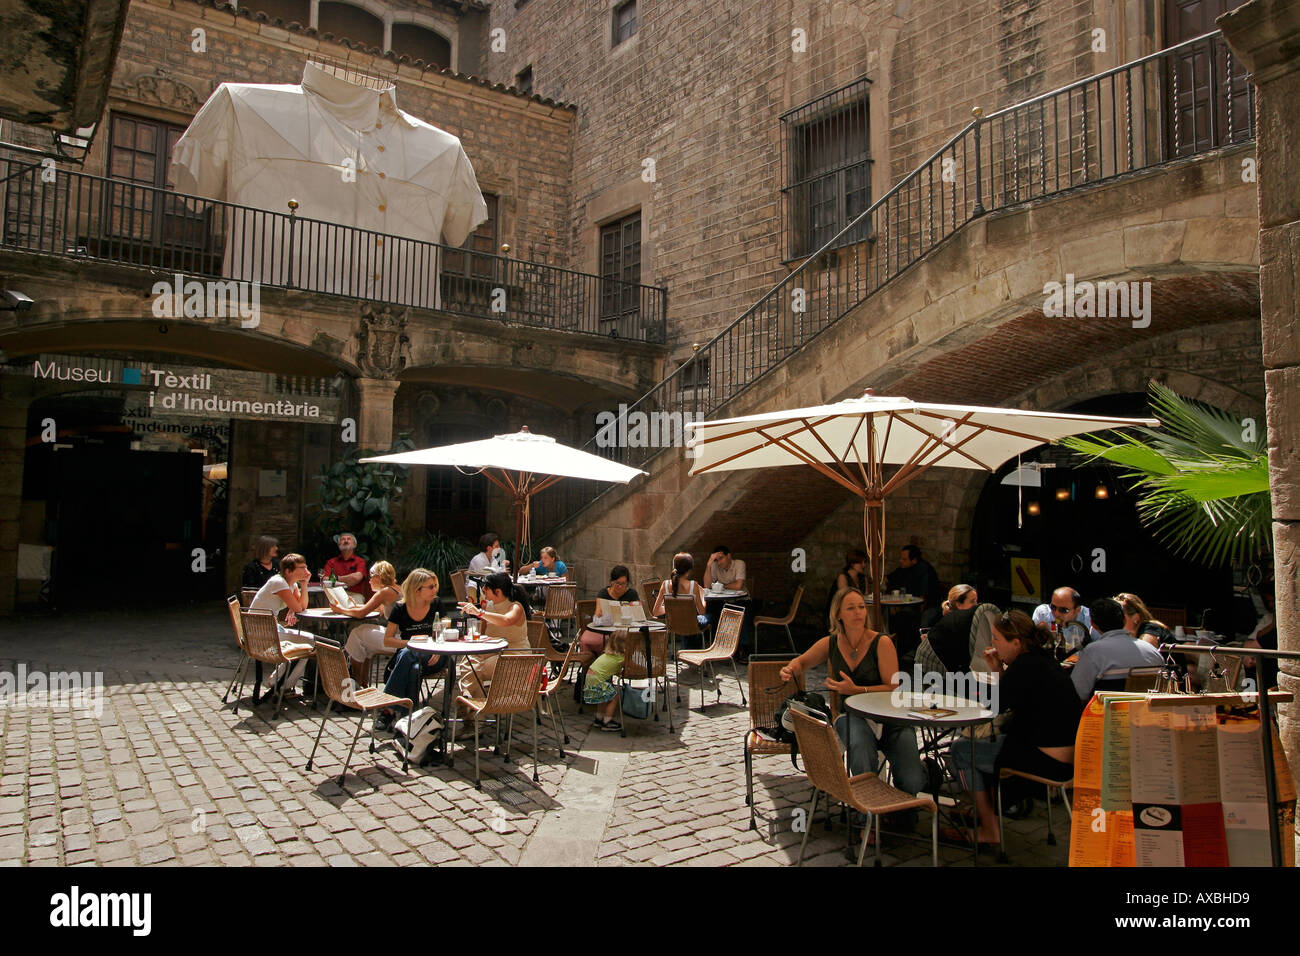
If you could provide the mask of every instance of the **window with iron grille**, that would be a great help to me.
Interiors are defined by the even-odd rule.
[[[159,261],[145,253],[148,247],[182,250],[205,249],[208,243],[208,213],[190,211],[178,197],[163,195],[159,190],[175,189],[171,174],[171,155],[173,147],[184,131],[184,127],[141,118],[114,114],[111,121],[108,162],[110,182],[105,190],[102,231],[109,236],[139,244],[141,254],[151,261]]]
[[[637,9],[636,0],[627,0],[614,8],[612,24],[612,45],[616,47],[634,35],[637,30]]]
[[[695,391],[708,389],[710,385],[711,362],[710,357],[696,355],[680,364],[679,389],[683,391]]]
[[[498,198],[495,194],[483,193],[489,217],[473,231],[460,248],[467,252],[448,252],[445,256],[443,271],[447,274],[468,278],[493,278],[497,259],[491,257],[498,255]]]
[[[787,260],[808,256],[832,239],[871,204],[870,178],[871,174],[868,81],[865,77],[781,115],[784,182],[786,249]],[[870,233],[869,223],[865,222],[839,239],[837,246],[863,241]]]
[[[600,228],[601,319],[603,332],[618,320],[635,316],[639,310],[641,271],[641,215],[639,211]]]

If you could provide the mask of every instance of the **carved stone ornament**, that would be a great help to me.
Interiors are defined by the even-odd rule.
[[[395,379],[406,366],[410,340],[405,333],[408,311],[395,312],[388,305],[368,304],[362,307],[360,329],[357,334],[359,343],[358,365],[366,377]]]
[[[139,102],[162,107],[184,113],[193,114],[202,106],[204,99],[190,86],[159,71],[138,76],[126,86],[126,96]]]

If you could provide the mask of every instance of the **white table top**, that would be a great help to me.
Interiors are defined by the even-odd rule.
[[[918,596],[906,595],[897,598],[887,594],[882,596],[881,603],[885,606],[904,606],[923,603],[923,598]],[[866,603],[869,605],[874,603],[871,595],[866,595]]]
[[[377,618],[381,615],[378,611],[372,611],[362,617],[357,617],[336,612],[328,607],[313,607],[297,613],[299,617],[304,617],[328,620],[360,620]]]
[[[662,622],[650,620],[643,622],[612,624],[600,624],[590,623],[586,626],[591,630],[599,633],[610,634],[621,628],[639,632],[640,628],[644,626],[653,631],[661,631],[666,629],[666,625]]]
[[[744,590],[737,590],[725,589],[718,591],[714,591],[710,589],[705,589],[703,593],[706,600],[729,599],[734,599],[748,597],[748,591]]]
[[[439,640],[435,641],[425,635],[410,639],[408,646],[413,650],[455,655],[500,652],[510,645],[504,639],[494,638],[479,640],[465,640],[450,642]]]
[[[894,691],[878,691],[849,696],[843,706],[863,716],[888,722],[917,725],[962,726],[981,723],[992,719],[995,715],[993,711],[975,701],[948,695],[905,693],[899,695],[904,706],[898,706],[894,701]],[[924,715],[932,706],[939,708],[954,710],[955,714],[933,717]]]
[[[568,584],[567,576],[553,576],[549,577],[545,576],[524,575],[519,578],[517,582],[522,585],[563,584]]]

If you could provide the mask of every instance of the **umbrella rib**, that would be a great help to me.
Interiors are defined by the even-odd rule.
[[[740,450],[731,455],[698,469],[694,474],[703,474],[735,460],[774,444],[789,450],[782,442],[783,439],[778,439],[768,434],[764,429],[799,423],[800,419],[787,419],[746,428],[723,435],[702,438],[697,445],[753,434],[759,435],[766,440],[761,443]],[[805,430],[807,422],[804,427],[789,433],[793,435]],[[826,418],[821,424],[832,419]]]
[[[1040,444],[1048,444],[1056,441],[1056,439],[1044,438],[1040,435],[1036,435],[1013,430],[995,424],[982,422],[975,425],[982,430],[1020,438]],[[1098,423],[1092,430],[1127,427],[1127,425]],[[919,411],[918,414],[942,419],[951,417],[928,411]],[[985,467],[989,467],[981,463]]]
[[[851,482],[851,474],[843,457],[837,454],[817,431],[811,425],[805,418],[803,422],[805,427],[821,446],[837,467],[837,471]],[[825,418],[819,425],[831,420]]]
[[[787,443],[784,437],[776,438],[767,435],[760,429],[754,429],[761,435],[770,439],[769,443],[778,445],[805,464],[813,468],[836,483],[861,496],[865,494],[865,489],[856,485],[845,475],[821,462],[799,446]]]

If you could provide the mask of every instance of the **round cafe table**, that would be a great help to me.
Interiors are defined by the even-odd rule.
[[[411,638],[407,646],[412,650],[443,655],[447,661],[445,690],[442,705],[442,722],[443,732],[440,736],[439,762],[444,763],[449,767],[453,766],[454,758],[449,752],[449,735],[447,731],[451,717],[451,706],[457,684],[457,666],[459,658],[474,654],[499,653],[509,646],[505,639],[491,638],[466,639],[457,641],[435,640],[427,635]],[[474,664],[470,661],[471,670]]]
[[[965,698],[939,694],[903,693],[888,691],[876,691],[849,696],[842,701],[844,708],[868,720],[915,727],[937,731],[972,727],[992,721],[996,715],[992,709]],[[972,827],[971,837],[974,848],[974,863],[978,863],[979,846],[976,819]],[[973,768],[975,753],[973,733],[970,738],[971,762]]]

